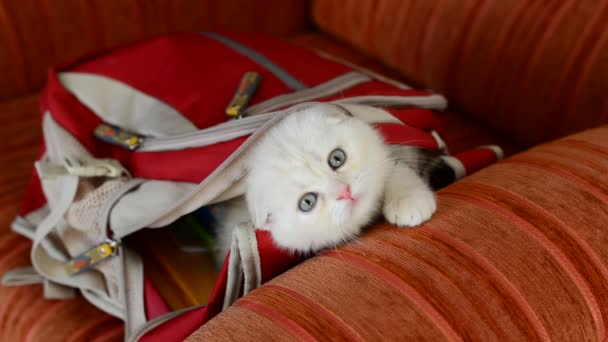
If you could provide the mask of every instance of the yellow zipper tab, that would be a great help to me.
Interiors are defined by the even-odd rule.
[[[242,78],[240,82],[239,86],[232,99],[226,108],[225,112],[229,117],[234,118],[238,118],[242,116],[243,111],[246,107],[254,93],[258,87],[262,77],[259,73],[255,72],[246,72]]]
[[[106,241],[79,255],[69,261],[65,265],[65,269],[69,275],[76,275],[90,269],[97,264],[117,254],[118,242],[111,240],[106,240]]]

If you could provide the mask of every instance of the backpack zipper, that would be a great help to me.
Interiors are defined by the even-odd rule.
[[[200,147],[230,140],[253,133],[281,111],[271,112],[274,110],[323,97],[329,96],[340,92],[362,83],[368,82],[372,79],[364,74],[356,72],[350,72],[314,87],[275,97],[252,106],[244,110],[241,119],[228,121],[218,125],[205,129],[183,134],[165,137],[140,137],[139,145],[135,150],[148,152],[157,151],[177,150],[192,147]]]
[[[256,115],[283,107],[285,107],[299,103],[313,100],[335,94],[355,86],[373,80],[370,76],[362,73],[353,71],[337,77],[313,87],[274,97],[266,101],[251,106],[244,110],[244,116]]]
[[[273,112],[246,117],[236,120],[232,120],[210,128],[182,135],[169,137],[148,138],[144,138],[142,143],[138,150],[146,152],[159,151],[177,150],[195,147],[200,147],[231,140],[240,137],[254,133],[274,118],[288,110],[286,109]],[[436,110],[444,110],[446,103],[445,98],[439,95],[432,95],[428,96],[364,96],[340,99],[334,103],[363,104],[373,106],[380,106],[401,107],[412,106]]]
[[[137,151],[147,152],[160,151],[177,150],[194,147],[198,147],[210,145],[221,142],[227,141],[250,134],[254,132],[261,127],[273,117],[281,111],[279,111],[235,120],[231,120],[207,129],[200,130],[186,134],[167,137],[143,138],[140,146]]]
[[[280,108],[288,108],[294,105],[336,94],[357,85],[371,80],[370,76],[357,72],[350,72],[314,87],[275,97],[245,109],[242,113],[244,117],[225,122],[212,127],[187,133],[164,137],[150,137],[138,136],[138,146],[134,148],[121,143],[116,144],[130,150],[146,152],[180,150],[189,148],[206,146],[235,139],[254,133],[278,115],[283,113],[288,109],[276,110]],[[435,94],[427,96],[385,96],[379,95],[361,96],[339,99],[335,103],[346,103],[396,107],[413,106],[437,110],[445,110],[446,102],[445,97]],[[112,140],[97,137],[105,141]],[[120,131],[115,136],[122,136]]]

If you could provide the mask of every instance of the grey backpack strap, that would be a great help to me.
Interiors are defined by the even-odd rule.
[[[30,227],[25,220],[20,221],[16,220],[13,224],[13,228],[21,233],[25,236],[32,238],[34,242],[31,255],[34,265],[38,264],[38,269],[34,266],[19,268],[5,273],[2,279],[2,284],[7,285],[14,286],[36,284],[43,284],[43,289],[44,297],[48,299],[64,299],[73,298],[76,294],[74,288],[53,282],[50,278],[46,280],[47,275],[40,268],[40,259],[57,259],[61,260],[65,258],[53,245],[47,237],[61,219],[74,199],[78,186],[78,177],[72,176],[67,176],[59,180],[61,183],[61,193],[60,198],[49,214],[40,224],[35,230]]]
[[[228,269],[228,275],[226,291],[223,305],[223,309],[226,309],[240,297],[240,289],[243,288],[243,296],[252,290],[261,286],[262,277],[261,272],[261,266],[255,229],[249,221],[248,223],[241,223],[234,229],[232,245],[231,245]]]
[[[75,298],[77,293],[75,288],[59,284],[51,281],[46,278],[43,283],[43,294],[44,298],[48,299],[59,300],[71,299]]]
[[[7,272],[3,275],[1,283],[4,286],[19,286],[37,284],[41,284],[44,280],[44,278],[38,274],[32,266],[17,268]]]
[[[98,294],[105,297],[105,284],[101,275],[97,273],[90,272],[86,272],[77,276],[72,276],[68,275],[65,269],[65,263],[68,258],[65,254],[51,253],[52,249],[45,248],[45,242],[49,235],[62,219],[75,198],[79,182],[79,177],[71,175],[66,175],[53,180],[59,190],[59,198],[55,201],[51,207],[50,213],[38,226],[35,233],[33,246],[31,252],[31,258],[33,266],[38,273],[44,278],[57,283],[69,286],[74,286],[82,289],[100,293]]]
[[[43,284],[43,296],[47,299],[73,299],[76,295],[76,289],[71,287],[62,285],[43,278],[32,266],[26,266],[28,267],[17,268],[7,272],[3,276],[0,283],[4,286],[21,286],[37,284]]]

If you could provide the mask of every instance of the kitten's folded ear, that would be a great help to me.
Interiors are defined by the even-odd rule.
[[[327,106],[326,113],[327,113],[328,123],[332,124],[336,124],[341,122],[350,117],[353,117],[353,115],[348,109],[343,106],[334,103],[330,106]]]
[[[334,103],[334,106],[338,108],[343,114],[349,117],[353,117],[354,115],[345,107],[341,105]]]

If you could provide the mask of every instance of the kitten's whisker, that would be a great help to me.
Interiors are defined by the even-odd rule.
[[[366,245],[361,241],[359,237],[356,237],[349,242],[352,245],[360,245],[365,247]]]
[[[410,140],[405,140],[401,141],[391,142],[390,145],[402,145],[400,146],[394,146],[397,147],[402,147],[407,146],[405,147],[420,148],[425,148],[423,147],[422,147],[414,145],[410,145],[410,144],[417,143],[423,143],[428,141],[428,139],[412,139]]]
[[[423,156],[419,156],[406,154],[402,154],[400,155],[392,155],[391,158],[396,161],[406,162],[410,161],[411,162],[428,161],[436,159]]]
[[[444,154],[440,154],[438,153],[435,157],[434,155],[430,157],[427,155],[422,155],[421,153],[413,152],[409,152],[405,151],[407,152],[392,152],[390,156],[390,157],[394,158],[401,157],[399,158],[408,157],[430,159],[439,157]]]

